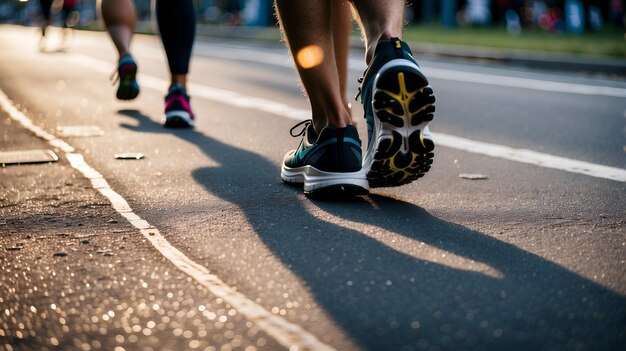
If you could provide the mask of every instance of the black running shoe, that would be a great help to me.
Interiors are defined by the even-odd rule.
[[[419,68],[407,44],[397,38],[378,41],[373,59],[360,82],[359,94],[362,102],[368,127],[368,145],[363,166],[371,187],[386,187],[397,186],[409,183],[421,177],[430,169],[434,155],[434,144],[427,125],[433,119],[435,98],[427,80]]]
[[[362,167],[361,144],[356,128],[349,126],[344,128],[326,127],[317,135],[310,120],[299,123],[290,130],[293,137],[302,136],[302,140],[298,148],[286,154],[281,171],[281,177],[286,183],[303,184],[305,193],[313,195],[317,194],[328,195],[364,195],[368,193],[368,184]],[[299,132],[294,134],[294,130],[303,125],[303,129]]]
[[[136,98],[141,90],[136,80],[137,70],[137,65],[132,56],[128,55],[122,58],[121,58],[118,64],[117,70],[111,78],[114,82],[119,81],[119,85],[116,94],[117,99],[122,100],[131,100]]]

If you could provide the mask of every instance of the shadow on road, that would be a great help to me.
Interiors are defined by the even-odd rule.
[[[423,209],[408,202],[381,195],[373,195],[351,201],[329,202],[304,199],[299,190],[291,187],[266,187],[258,185],[278,182],[278,171],[276,166],[257,154],[228,145],[195,130],[167,130],[137,111],[124,110],[119,113],[137,119],[140,123],[138,127],[124,126],[138,131],[173,134],[194,145],[222,165],[218,168],[198,168],[193,173],[194,178],[210,192],[238,206],[265,245],[309,287],[319,304],[356,343],[365,349],[376,350],[448,349],[455,350],[482,349],[599,349],[603,350],[624,349],[626,324],[626,299],[582,277],[538,256],[484,234],[435,217]],[[410,239],[493,268],[500,275],[492,275],[437,263],[422,258],[417,242],[406,248],[406,253],[376,239],[376,232],[395,234],[398,240]],[[368,234],[352,229],[346,224],[367,224]],[[326,212],[339,219],[339,224],[326,221],[318,214]]]

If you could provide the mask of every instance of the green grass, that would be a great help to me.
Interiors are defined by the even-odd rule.
[[[477,27],[444,28],[435,23],[428,25],[414,25],[405,27],[404,39],[411,42],[424,43],[461,45],[472,47],[484,47],[503,50],[515,50],[609,57],[618,58],[626,58],[626,38],[621,30],[608,28],[600,32],[580,35],[574,35],[566,33],[550,33],[537,29],[524,31],[518,36],[510,36],[503,27],[476,28]],[[279,40],[281,35],[276,27],[265,27],[263,28],[245,28],[248,35],[256,39]],[[208,32],[219,33],[219,27],[211,25],[199,25],[198,32]],[[138,32],[151,34],[152,32],[148,22],[138,26]],[[95,21],[91,29],[102,29]],[[359,31],[355,28],[353,35],[359,35]]]
[[[420,25],[405,27],[405,40],[414,42],[461,45],[476,47],[485,47],[497,49],[507,49],[543,52],[563,53],[567,54],[601,56],[626,58],[626,39],[622,31],[615,29],[606,29],[600,32],[580,35],[574,35],[566,33],[551,33],[539,30],[527,30],[516,36],[509,35],[504,28],[475,28],[471,27],[455,28],[444,28],[437,25]]]

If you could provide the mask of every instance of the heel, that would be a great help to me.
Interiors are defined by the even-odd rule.
[[[374,83],[372,104],[375,117],[376,133],[373,140],[376,144],[372,163],[367,175],[371,187],[380,187],[397,186],[409,183],[424,176],[432,164],[434,144],[427,129],[427,124],[433,119],[435,110],[435,99],[432,88],[417,66],[412,64],[396,63],[392,62],[382,69]]]

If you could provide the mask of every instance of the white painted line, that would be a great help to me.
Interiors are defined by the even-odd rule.
[[[429,79],[434,79],[497,86],[569,94],[614,97],[621,98],[626,97],[626,88],[610,87],[606,86],[557,82],[553,81],[492,74],[471,72],[430,67],[425,64],[420,66]],[[287,54],[282,54],[270,52],[256,51],[242,47],[215,45],[226,50],[217,50],[213,47],[208,47],[204,45],[196,45],[193,51],[201,56],[242,62],[261,63],[274,66],[289,68],[293,68],[294,64]],[[163,52],[155,47],[137,43],[141,48],[136,52],[147,53],[152,57],[163,57]],[[363,60],[352,57],[349,61],[349,70],[361,73],[367,68]],[[109,74],[111,69],[109,64],[107,69]]]
[[[212,293],[234,307],[249,320],[256,324],[260,329],[267,333],[289,350],[313,350],[328,351],[334,349],[318,340],[315,336],[309,333],[296,324],[289,323],[284,319],[272,314],[249,299],[243,294],[232,289],[216,276],[212,274],[204,267],[190,260],[181,252],[172,246],[155,229],[145,229],[140,231],[148,238],[158,250],[181,270],[191,276]]]
[[[257,110],[285,117],[299,121],[305,119],[310,118],[311,114],[308,110],[304,110],[292,107],[284,104],[261,98],[254,97],[227,90],[198,84],[190,83],[189,89],[193,96],[224,103],[236,107]],[[74,64],[81,65],[101,73],[109,74],[111,71],[112,64],[81,54],[74,53],[67,58]],[[165,92],[170,82],[154,76],[139,73],[137,78],[142,86],[160,91]]]
[[[550,92],[613,97],[626,98],[626,89],[613,87],[566,83],[534,79],[469,72],[434,68],[427,68],[423,69],[429,79],[437,79],[461,82],[499,86],[534,90]]]
[[[57,130],[61,137],[84,137],[101,136],[105,134],[98,126],[92,125],[76,125],[72,126],[57,126]]]
[[[86,163],[82,155],[75,152],[73,147],[33,124],[29,118],[17,109],[9,98],[0,89],[0,107],[6,111],[12,119],[18,121],[28,130],[48,141],[60,145],[72,167],[79,171],[92,182],[92,186],[110,201],[114,209],[128,220],[134,227],[138,228],[142,235],[166,258],[180,270],[193,278],[215,296],[222,299],[238,311],[247,319],[255,324],[263,331],[272,337],[280,344],[290,350],[312,350],[333,351],[332,347],[322,342],[313,334],[279,316],[273,314],[241,293],[233,289],[203,266],[199,265],[169,243],[160,231],[134,213],[125,199],[111,188],[106,180],[101,174]]]
[[[431,133],[436,144],[468,152],[499,158],[555,169],[582,174],[594,177],[608,179],[622,182],[626,182],[626,169],[615,168],[567,158],[547,154],[525,149],[517,149],[505,146],[481,142],[445,134],[439,133]]]
[[[441,133],[432,133],[435,144],[468,152],[555,169],[611,180],[626,182],[626,170],[619,168],[611,167],[523,149],[516,149],[505,146],[476,141]],[[277,102],[261,98],[253,97],[231,91],[198,84],[190,84],[190,91],[192,96],[202,98],[237,107],[261,111],[299,121],[310,118],[310,111],[296,108]],[[77,57],[71,62],[105,73],[109,71],[104,68],[111,65],[105,62],[77,53]],[[164,92],[170,82],[157,77],[141,74],[138,78],[142,86]]]
[[[53,135],[47,132],[40,127],[34,125],[31,120],[18,110],[4,92],[0,90],[0,106],[8,113],[11,118],[20,123],[24,127],[39,137],[49,142],[53,146],[67,153],[74,152],[74,148],[62,140],[58,139]]]
[[[435,79],[516,88],[559,93],[614,97],[622,98],[626,97],[626,88],[613,87],[594,85],[556,82],[552,81],[500,75],[429,67],[428,65],[420,65],[423,71],[429,79]],[[260,63],[282,67],[294,67],[293,62],[285,55],[267,52],[260,52],[245,48],[226,46],[227,50],[217,50],[203,46],[198,46],[194,51],[204,56],[230,60]],[[363,59],[349,58],[349,70],[361,73],[367,68]],[[155,50],[150,47],[144,46],[147,50]],[[234,56],[233,51],[237,52]]]
[[[434,79],[498,86],[550,92],[598,96],[616,97],[621,98],[626,97],[626,88],[611,87],[585,84],[567,83],[510,76],[471,72],[430,67],[426,65],[420,65],[429,80]],[[352,58],[350,60],[350,67],[357,67],[358,72],[363,72],[366,67],[363,61]]]

